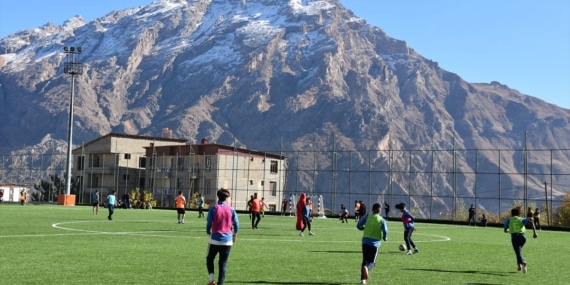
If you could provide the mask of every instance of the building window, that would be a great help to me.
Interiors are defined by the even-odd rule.
[[[183,184],[183,178],[178,178],[177,181],[177,185],[176,185],[178,190],[182,190]]]
[[[129,174],[123,174],[123,180],[125,181],[129,180]]]
[[[146,157],[139,157],[139,168],[146,168]]]
[[[261,181],[261,186],[264,186],[264,181]]]
[[[130,160],[131,158],[131,154],[129,153],[125,153],[124,156],[125,161],[126,160]]]
[[[205,190],[204,188],[205,195],[210,195],[211,189],[210,179],[207,179],[205,183]]]
[[[83,170],[84,168],[84,158],[85,160],[84,156],[78,156],[77,159],[78,159],[77,170]]]
[[[138,185],[140,189],[143,189],[145,186],[145,179],[144,177],[140,177],[139,180],[139,185]]]
[[[100,167],[101,165],[100,159],[100,155],[94,155],[96,154],[92,155],[92,167]]]
[[[178,160],[178,167],[177,169],[182,171],[183,169],[184,171],[184,157],[179,157]]]
[[[210,157],[206,157],[205,162],[205,167],[207,171],[210,171],[212,166],[212,158]]]
[[[251,185],[253,185],[253,180],[250,180],[249,183]]]
[[[277,189],[276,184],[277,186],[276,182],[270,182],[270,189],[269,189],[272,197],[273,196],[277,196]]]
[[[271,160],[273,161],[270,162],[270,173],[277,173],[278,171],[278,163],[279,162]]]
[[[97,175],[94,175],[91,179],[91,188],[98,188],[100,187],[100,183],[101,177]]]

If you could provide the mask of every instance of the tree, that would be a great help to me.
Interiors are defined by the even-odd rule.
[[[50,175],[50,181],[40,180],[39,184],[34,184],[34,189],[38,191],[32,195],[32,201],[48,202],[52,202],[57,200],[57,195],[64,192],[65,186],[65,182],[63,178],[59,178],[57,174],[55,175]]]
[[[557,226],[562,226],[566,227],[570,226],[570,194],[566,193],[560,205],[556,209],[556,210],[554,214],[554,225]]]

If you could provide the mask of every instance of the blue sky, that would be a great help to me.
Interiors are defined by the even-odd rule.
[[[339,0],[342,4],[370,24],[381,28],[394,38],[406,41],[409,46],[428,59],[438,62],[441,67],[460,76],[467,81],[475,83],[497,81],[519,91],[565,108],[570,109],[570,0],[548,0],[544,1],[528,0],[507,1],[485,0],[460,1],[455,0]],[[74,15],[80,15],[87,21],[103,16],[112,11],[151,4],[152,0],[106,0],[88,1],[66,0],[0,0],[0,38],[21,30],[42,26],[48,22],[59,25]]]

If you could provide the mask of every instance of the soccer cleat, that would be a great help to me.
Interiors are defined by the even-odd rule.
[[[209,281],[207,285],[216,285],[216,282],[214,280],[210,280],[212,281]]]
[[[408,250],[406,254],[408,255],[412,255],[413,254],[411,250]]]
[[[302,232],[298,235],[300,236],[304,236],[303,232]]]
[[[518,264],[518,266],[517,270],[520,271],[522,270],[522,264]]]
[[[366,280],[361,280],[361,284],[366,284]]]
[[[415,254],[419,253],[419,249],[415,248],[414,251]]]
[[[310,230],[309,235],[316,235],[311,231]]]
[[[527,264],[528,263],[524,262],[523,261],[522,268],[523,273],[525,273],[526,275],[527,271]]]
[[[365,283],[368,278],[368,268],[366,266],[362,266],[362,279]],[[365,284],[364,282],[363,284]]]

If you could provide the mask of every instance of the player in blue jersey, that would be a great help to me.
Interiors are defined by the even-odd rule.
[[[537,238],[536,228],[532,220],[525,218],[520,217],[521,211],[521,207],[516,207],[511,210],[511,217],[504,222],[504,233],[511,233],[511,242],[517,259],[518,271],[523,271],[523,273],[527,273],[527,264],[522,255],[522,248],[526,242],[525,231],[525,225],[530,224],[533,231],[533,238]]]
[[[357,228],[364,231],[362,239],[362,252],[363,256],[362,260],[361,279],[362,284],[366,284],[369,276],[369,270],[373,269],[375,265],[378,252],[382,240],[386,241],[387,239],[388,230],[386,222],[380,215],[381,210],[381,206],[379,203],[375,203],[372,208],[372,213],[365,216],[360,219],[357,224]]]

